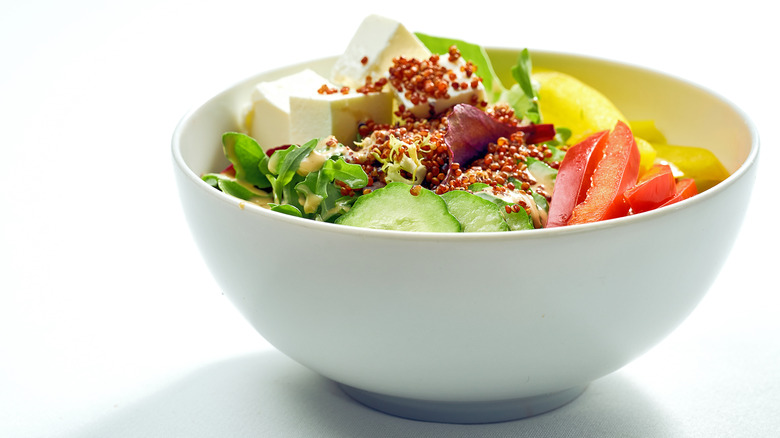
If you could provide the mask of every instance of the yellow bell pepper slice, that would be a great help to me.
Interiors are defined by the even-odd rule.
[[[611,101],[599,91],[576,78],[564,73],[555,71],[537,71],[531,77],[538,83],[539,104],[543,122],[570,129],[572,133],[568,144],[575,144],[589,135],[600,131],[613,129],[618,121],[622,121],[628,124],[634,133],[640,153],[640,174],[652,167],[656,157],[656,153],[651,143],[638,134],[634,127]],[[644,134],[652,135],[654,140],[660,138],[654,133],[654,123],[639,122]]]
[[[640,137],[651,143],[667,143],[666,137],[656,126],[654,120],[634,120],[630,122],[630,126],[635,137]]]
[[[639,137],[635,135],[635,139],[640,155],[639,173],[640,177],[647,171],[651,169],[657,158],[657,152],[651,143],[643,138]]]
[[[657,154],[656,161],[667,162],[673,165],[682,175],[675,175],[679,177],[694,178],[698,192],[702,192],[712,187],[727,178],[730,174],[717,157],[710,150],[700,147],[671,145],[664,143],[654,143],[652,145]]]
[[[571,136],[567,144],[575,144],[593,133],[614,128],[618,121],[623,121],[630,126],[640,152],[640,175],[649,169],[658,161],[668,162],[678,171],[676,176],[694,178],[699,193],[728,178],[729,173],[712,152],[704,148],[685,146],[668,145],[666,138],[652,120],[641,120],[629,122],[617,107],[601,92],[570,75],[558,71],[542,70],[533,72],[532,79],[539,84],[538,92],[539,106],[543,123],[551,123],[558,127],[565,127],[571,130]]]
[[[543,122],[570,129],[572,134],[568,143],[575,144],[589,135],[600,131],[613,129],[618,121],[628,122],[624,116],[612,102],[599,91],[576,78],[564,73],[556,71],[537,71],[532,74],[532,79],[539,84],[538,92],[539,106]]]

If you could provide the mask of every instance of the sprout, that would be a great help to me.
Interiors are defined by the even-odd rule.
[[[382,164],[381,170],[385,173],[385,180],[387,183],[394,182],[404,182],[411,185],[416,185],[421,184],[424,180],[428,170],[418,156],[418,150],[430,149],[430,143],[429,136],[422,137],[419,143],[411,144],[406,143],[391,134],[387,143],[391,150],[385,159],[376,152],[372,152],[373,157]]]

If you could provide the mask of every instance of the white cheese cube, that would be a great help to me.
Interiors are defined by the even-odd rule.
[[[291,130],[290,115],[290,94],[316,94],[318,89],[324,84],[329,84],[325,78],[311,70],[307,69],[300,72],[273,81],[258,83],[252,95],[252,105],[247,118],[247,129],[249,133],[265,150],[282,145],[291,144],[290,134]]]
[[[439,55],[437,65],[440,71],[446,72],[435,77],[431,80],[439,79],[447,83],[446,94],[440,97],[435,97],[430,94],[420,90],[410,91],[406,83],[401,82],[401,89],[394,86],[393,89],[400,104],[417,117],[424,118],[440,114],[453,106],[462,103],[478,106],[487,100],[486,92],[483,83],[477,79],[476,73],[469,75],[466,70],[467,63],[460,55],[454,62],[449,60],[448,54]]]
[[[402,56],[408,58],[426,59],[431,55],[430,51],[426,48],[418,38],[397,21],[376,15],[370,15],[364,19],[342,56],[338,58],[332,70],[330,78],[332,82],[355,89],[364,85],[366,76],[371,76],[374,81],[386,75],[394,57]]]
[[[357,136],[359,124],[368,120],[372,120],[378,123],[391,123],[393,107],[393,97],[391,92],[385,92],[364,94],[351,91],[347,94],[338,93],[326,94],[290,95],[290,141],[295,144],[300,144],[314,138],[321,138],[333,134],[341,144],[352,146]]]
[[[247,118],[247,128],[249,135],[256,139],[264,150],[287,144],[302,144],[314,138],[322,138],[332,135],[345,145],[352,145],[357,136],[359,124],[368,120],[372,120],[378,123],[391,123],[393,108],[393,94],[388,91],[367,93],[359,93],[351,90],[344,95],[337,86],[313,71],[308,69],[274,81],[259,83],[254,90],[252,107]],[[330,92],[320,93],[323,86]]]

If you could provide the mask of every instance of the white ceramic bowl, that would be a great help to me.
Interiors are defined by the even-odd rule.
[[[544,412],[574,399],[589,382],[615,371],[656,345],[687,317],[713,283],[738,233],[754,179],[758,149],[757,132],[744,113],[718,95],[682,80],[637,67],[587,57],[533,51],[533,65],[571,73],[608,95],[631,120],[653,119],[673,143],[710,147],[733,174],[724,182],[692,199],[648,213],[594,224],[533,231],[476,234],[428,234],[363,229],[305,220],[273,212],[220,193],[198,178],[204,172],[220,170],[226,164],[219,141],[224,131],[239,129],[239,112],[248,101],[253,85],[307,67],[326,74],[334,59],[324,59],[261,74],[246,80],[217,95],[184,117],[175,131],[172,144],[175,173],[185,214],[197,245],[223,292],[263,337],[285,354],[336,383],[357,400],[389,413],[422,420],[469,423],[508,420]],[[490,49],[497,70],[507,72],[518,56],[516,50]]]

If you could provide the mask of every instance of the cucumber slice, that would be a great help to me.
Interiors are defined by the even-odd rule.
[[[425,232],[461,232],[461,226],[457,219],[448,211],[446,202],[433,192],[421,187],[418,195],[412,195],[410,191],[411,186],[402,182],[393,182],[368,194],[359,197],[350,210],[336,220],[337,224],[376,229]]]
[[[479,232],[508,231],[509,227],[503,218],[499,206],[495,203],[473,194],[462,190],[452,190],[441,195],[445,202],[450,213],[459,221],[464,232]]]
[[[478,192],[474,195],[496,204],[499,208],[499,211],[511,231],[528,230],[534,229],[533,221],[526,211],[522,209],[517,212],[507,213],[506,212],[505,206],[510,204],[509,203],[497,197],[485,192]]]

